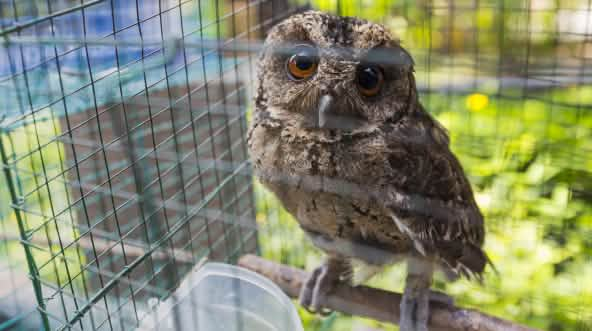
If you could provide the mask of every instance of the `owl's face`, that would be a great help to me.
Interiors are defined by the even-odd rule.
[[[303,126],[315,129],[354,129],[369,123],[377,123],[400,118],[416,99],[412,58],[382,26],[355,18],[339,17],[319,12],[309,11],[291,17],[274,27],[268,35],[259,64],[259,85],[257,90],[256,107],[260,110],[293,115],[301,121]]]

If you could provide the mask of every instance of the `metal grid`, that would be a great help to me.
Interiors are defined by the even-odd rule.
[[[418,83],[423,104],[450,128],[453,148],[460,157],[478,193],[491,199],[484,202],[489,232],[511,237],[524,217],[514,213],[530,198],[508,189],[505,197],[493,192],[497,172],[535,173],[536,160],[545,159],[543,170],[528,183],[509,182],[508,186],[539,190],[536,199],[568,192],[565,204],[586,217],[592,201],[590,102],[585,86],[591,84],[592,11],[590,1],[551,2],[539,1],[381,1],[327,1],[291,2],[276,0],[233,1],[165,0],[26,1],[0,0],[1,29],[0,62],[0,152],[3,168],[0,213],[0,280],[11,286],[0,290],[0,305],[13,306],[10,316],[0,316],[0,329],[34,330],[33,323],[48,329],[133,329],[146,314],[149,297],[166,298],[190,269],[205,257],[233,263],[240,254],[255,252],[284,263],[310,267],[307,244],[295,224],[270,195],[253,184],[246,159],[245,136],[249,89],[253,80],[253,63],[265,30],[279,20],[307,6],[377,20],[398,33],[415,58]],[[539,211],[536,247],[566,239],[575,218]],[[566,326],[588,325],[592,312],[577,297],[568,304],[556,306],[557,311],[568,311]],[[472,293],[491,295],[503,292],[502,283],[490,280],[487,288],[470,284]],[[533,308],[545,303],[540,297],[525,297],[520,305]],[[540,123],[531,127],[512,126],[517,119],[527,122],[535,115]],[[497,107],[493,115],[478,107],[479,99]],[[588,259],[584,248],[571,259]],[[530,133],[532,144],[516,139]],[[581,246],[585,247],[587,233],[580,233]],[[552,172],[559,167],[566,170],[558,174]],[[568,91],[568,98],[557,92]]]

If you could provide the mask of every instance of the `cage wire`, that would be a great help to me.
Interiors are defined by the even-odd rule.
[[[0,152],[3,170],[0,198],[0,330],[133,329],[149,314],[149,299],[165,300],[189,271],[205,259],[235,263],[240,255],[252,253],[295,266],[311,268],[319,258],[293,220],[252,177],[245,143],[256,61],[266,30],[288,15],[310,8],[379,21],[399,36],[414,58],[421,101],[450,131],[453,147],[473,184],[479,205],[485,213],[488,235],[486,246],[501,272],[500,276],[487,275],[485,285],[463,282],[458,285],[434,284],[455,294],[461,302],[527,324],[553,330],[590,329],[592,297],[584,279],[592,270],[590,221],[592,217],[592,66],[592,12],[590,0],[554,1],[401,1],[173,0],[150,1],[100,0],[19,1],[2,0],[0,4]],[[308,326],[352,331],[360,321],[346,317],[321,321],[307,316]],[[508,278],[546,287],[551,276],[557,288],[549,294],[523,291],[508,286]],[[396,269],[376,282],[396,287],[402,275]]]

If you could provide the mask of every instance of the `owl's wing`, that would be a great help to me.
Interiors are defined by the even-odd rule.
[[[383,206],[390,214],[399,230],[411,239],[418,252],[424,255],[434,256],[445,266],[458,275],[480,277],[489,259],[481,249],[484,239],[484,229],[483,218],[476,204],[471,187],[459,162],[449,149],[449,140],[445,129],[426,112],[421,110],[403,118],[397,123],[385,129],[384,135],[387,141],[387,163],[390,168],[382,186],[385,191],[382,196]]]

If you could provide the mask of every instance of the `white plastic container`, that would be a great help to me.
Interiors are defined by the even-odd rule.
[[[207,263],[202,267],[193,271],[185,278],[177,290],[168,299],[154,307],[151,313],[143,319],[141,325],[137,330],[214,331],[303,331],[302,325],[294,305],[278,286],[266,278],[246,269],[221,263]]]

